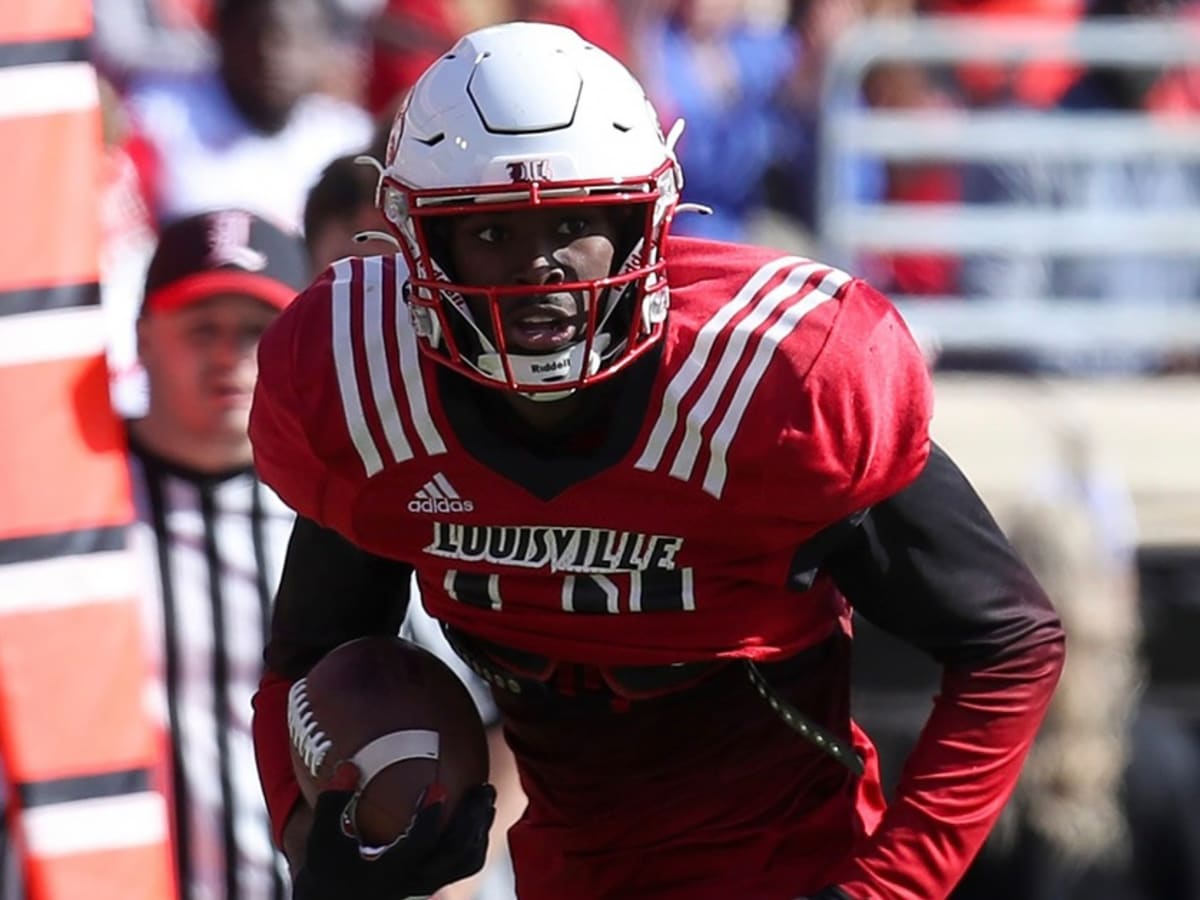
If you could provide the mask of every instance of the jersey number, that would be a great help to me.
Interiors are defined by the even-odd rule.
[[[630,572],[611,575],[597,574],[572,574],[564,576],[561,583],[561,607],[566,612],[586,614],[608,614],[650,612],[693,611],[695,606],[693,569],[686,567],[668,572]],[[445,576],[444,587],[448,595],[456,601],[486,609],[499,610],[504,606],[502,580],[500,575],[449,570]]]

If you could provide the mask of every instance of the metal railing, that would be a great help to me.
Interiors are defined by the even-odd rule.
[[[1200,270],[1200,118],[1161,118],[1138,112],[1076,112],[1007,108],[871,109],[860,100],[864,79],[879,63],[915,63],[934,71],[968,63],[1020,64],[1041,61],[1134,70],[1200,65],[1200,29],[1182,22],[1137,20],[1081,22],[1070,27],[1038,21],[957,18],[869,19],[845,35],[832,51],[823,88],[817,195],[819,237],[825,258],[854,270],[863,254],[935,253],[1016,266],[1048,266],[1063,259],[1112,267],[1128,263],[1154,266],[1156,260]],[[1200,280],[1174,293],[1132,278],[1102,297],[1057,292],[1035,279],[1032,290],[959,291],[949,296],[892,295],[914,328],[947,349],[1023,351],[1048,355],[1149,356],[1200,349]],[[921,203],[862,202],[853,197],[848,170],[855,159],[887,163],[933,163],[995,171],[1043,182],[1071,168],[1134,165],[1155,167],[1179,177],[1179,192],[1167,180],[1162,197],[1133,198],[1133,203],[1096,204],[1059,196],[1055,191],[990,198],[989,202]]]

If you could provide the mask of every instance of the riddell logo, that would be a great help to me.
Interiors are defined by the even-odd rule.
[[[558,361],[547,363],[531,363],[531,369],[533,373],[538,374],[553,373],[559,371],[565,371],[569,368],[570,362],[566,358]]]
[[[474,511],[474,503],[461,497],[443,474],[438,473],[421,488],[417,490],[407,506],[408,511],[415,513],[468,513]]]

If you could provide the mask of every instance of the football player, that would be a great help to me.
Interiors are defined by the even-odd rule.
[[[379,200],[399,255],[338,261],[294,302],[263,339],[251,433],[262,477],[299,511],[255,705],[258,762],[277,837],[291,857],[300,900],[423,896],[479,867],[493,800],[485,785],[458,805],[444,828],[436,789],[403,838],[388,848],[363,848],[341,825],[353,778],[309,809],[299,797],[288,759],[288,686],[339,641],[398,628],[410,572],[457,652],[492,683],[530,805],[508,837],[522,900],[574,898],[928,900],[946,896],[987,834],[1012,788],[1063,665],[1063,633],[1052,606],[951,459],[930,440],[931,388],[926,364],[893,305],[865,283],[822,263],[746,246],[667,237],[683,178],[674,152],[640,86],[617,61],[564,28],[511,22],[467,35],[425,72],[397,116],[380,173]],[[891,804],[885,808],[874,749],[849,714],[851,609],[929,653],[945,667],[942,687]]]

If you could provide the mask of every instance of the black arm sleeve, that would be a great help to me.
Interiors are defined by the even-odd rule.
[[[943,665],[941,686],[915,746],[911,749],[882,822],[830,878],[850,897],[880,896],[908,900],[947,896],[983,842],[1012,791],[1061,672],[1064,653],[1063,631],[1049,600],[950,458],[936,446],[922,474],[907,488],[873,507],[847,541],[834,552],[827,569],[848,599],[870,622],[929,653]]]
[[[276,599],[265,659],[268,668],[289,679],[299,678],[329,650],[343,642],[366,634],[398,634],[407,609],[413,568],[409,564],[372,554],[353,545],[335,532],[299,516],[291,536]]]
[[[972,664],[1003,658],[1058,632],[1058,621],[1049,599],[1016,553],[970,484],[947,454],[935,445],[925,469],[912,485],[870,509],[856,530],[827,558],[825,567],[854,608],[876,626],[928,652],[943,665]]]

